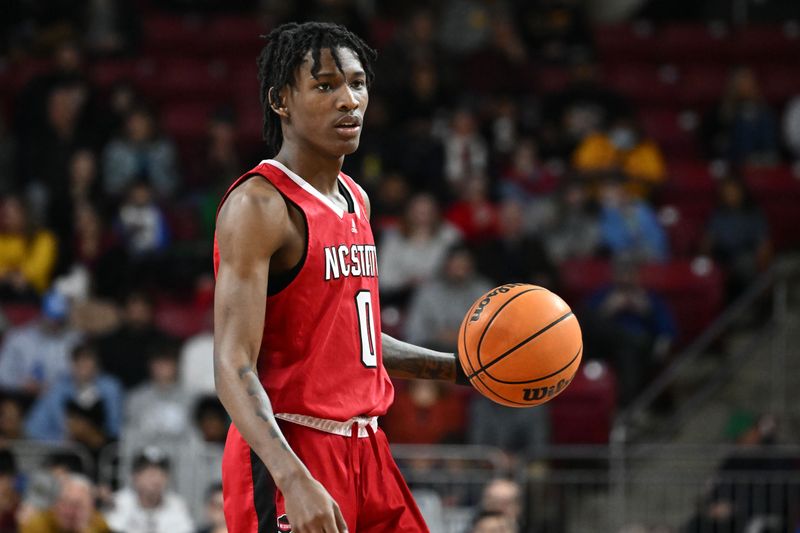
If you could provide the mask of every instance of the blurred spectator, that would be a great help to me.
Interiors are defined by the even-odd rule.
[[[11,329],[5,337],[0,354],[0,388],[36,395],[53,385],[68,369],[69,354],[74,346],[79,342],[81,335],[67,324],[69,312],[69,302],[63,295],[55,291],[51,291],[44,296],[41,309],[41,319],[32,323]]]
[[[475,272],[475,260],[471,252],[464,245],[456,245],[448,251],[441,273],[434,279],[423,284],[416,290],[409,307],[406,328],[406,339],[411,343],[445,351],[452,351],[456,345],[459,328],[464,316],[464,311],[480,296],[492,288],[490,282]]]
[[[143,260],[157,255],[165,250],[169,243],[168,229],[165,217],[160,207],[156,203],[151,186],[144,182],[135,182],[130,186],[125,199],[120,207],[116,223],[116,227],[129,256],[137,260]]]
[[[0,447],[0,533],[17,533],[17,520],[16,515],[21,499],[18,490],[17,467],[15,457],[11,451]]]
[[[236,142],[236,118],[232,110],[226,106],[214,111],[209,119],[207,137],[201,152],[195,155],[192,159],[193,165],[189,172],[188,180],[193,188],[204,189],[211,188],[216,196],[215,200],[219,201],[218,189],[225,187],[236,177],[240,175],[244,169]]]
[[[480,511],[473,520],[469,533],[516,533],[519,531],[508,518],[501,513],[494,511]]]
[[[90,455],[93,461],[93,465],[97,465],[103,450],[112,440],[106,430],[107,422],[106,405],[103,399],[99,397],[93,397],[80,398],[80,403],[75,399],[67,399],[65,406],[65,440],[84,448]],[[95,480],[99,472],[96,468],[89,473]]]
[[[600,80],[597,64],[585,59],[576,59],[570,67],[570,80],[564,89],[546,96],[542,103],[542,153],[545,158],[553,157],[567,159],[579,142],[590,133],[606,128],[618,117],[630,114],[630,105],[623,96],[606,87]]]
[[[786,106],[783,116],[783,128],[784,142],[794,160],[800,160],[800,95],[793,98]]]
[[[230,422],[227,412],[216,396],[206,396],[198,400],[194,408],[194,422],[201,438],[205,442],[215,444],[224,444],[226,439]]]
[[[461,239],[458,231],[450,224],[441,220],[436,200],[428,194],[418,194],[412,198],[407,206],[399,230],[386,231],[380,243],[379,268],[381,275],[381,300],[387,304],[394,299],[405,299],[411,290],[420,284],[432,278],[441,267],[448,249]]]
[[[381,178],[377,194],[371,196],[371,227],[376,237],[379,242],[384,230],[396,230],[401,224],[404,211],[410,195],[409,184],[403,175],[392,171]]]
[[[66,406],[71,401],[83,407],[94,405],[98,401],[102,404],[105,417],[103,426],[105,435],[113,439],[119,435],[122,415],[122,389],[117,380],[101,373],[96,351],[90,344],[80,344],[72,350],[70,374],[61,378],[33,404],[26,421],[26,433],[28,437],[39,440],[61,441],[66,437]]]
[[[169,459],[159,448],[147,446],[133,459],[131,487],[124,488],[114,494],[112,507],[106,514],[106,518],[113,531],[123,531],[127,533],[194,533],[194,527],[185,502],[180,496],[168,490],[170,471]]]
[[[525,201],[544,196],[554,191],[557,185],[556,178],[545,166],[539,158],[537,142],[530,138],[525,138],[516,143],[511,158],[510,165],[501,172],[499,186],[501,195],[505,198],[511,198]]]
[[[498,10],[489,18],[490,38],[488,43],[469,55],[462,68],[461,79],[467,89],[482,95],[502,93],[521,93],[531,84],[526,82],[532,77],[526,75],[530,70],[527,63],[527,51],[510,16]]]
[[[570,259],[582,259],[594,256],[599,251],[601,244],[601,230],[599,217],[590,201],[586,188],[579,181],[569,181],[562,186],[558,194],[556,212],[551,223],[540,231],[549,257],[557,264]]]
[[[24,407],[23,400],[15,394],[2,394],[0,397],[0,448],[6,445],[8,441],[18,440],[24,438]]]
[[[192,397],[178,384],[178,356],[174,347],[170,343],[161,346],[149,353],[149,380],[138,386],[129,393],[125,407],[125,420],[123,436],[135,443],[144,443],[159,439],[174,439],[185,438],[191,427],[191,413]]]
[[[721,101],[706,119],[704,126],[705,139],[712,155],[725,158],[735,163],[773,164],[777,158],[779,147],[776,116],[765,100],[753,69],[745,67],[738,67],[731,74]]]
[[[142,383],[149,375],[147,355],[169,340],[168,336],[154,324],[154,305],[150,298],[144,293],[133,291],[126,298],[123,309],[122,321],[117,329],[97,339],[96,343],[101,359],[101,366],[106,372],[115,377],[128,389]]]
[[[449,385],[425,380],[413,380],[396,386],[395,400],[391,409],[383,419],[383,425],[392,442],[401,443],[430,444],[463,443],[466,427],[466,399],[470,392]]]
[[[496,204],[489,199],[487,177],[480,175],[475,175],[466,178],[459,188],[458,200],[451,204],[445,215],[446,219],[458,228],[467,242],[475,244],[494,238],[498,235],[498,210]]]
[[[107,108],[105,108],[102,117],[102,128],[104,140],[119,137],[123,135],[126,124],[126,120],[129,115],[139,103],[142,98],[136,87],[129,81],[124,79],[115,83],[110,89],[107,101]]]
[[[652,364],[665,358],[677,334],[674,316],[662,298],[642,285],[638,264],[632,260],[621,259],[614,264],[614,278],[611,284],[598,290],[590,296],[586,303],[586,309],[593,314],[586,321],[586,335],[593,346],[597,335],[596,328],[604,329],[603,336],[610,345],[590,353],[611,354],[613,365],[618,374],[623,403],[632,398],[644,384]]]
[[[793,524],[791,515],[796,511],[796,487],[792,487],[788,477],[798,471],[795,459],[777,454],[771,449],[777,442],[777,421],[773,415],[754,416],[746,412],[737,412],[730,418],[726,431],[739,447],[723,460],[718,468],[708,493],[704,496],[699,509],[682,531],[686,533],[699,533],[709,531],[788,531]]]
[[[55,502],[48,510],[39,512],[20,525],[19,533],[110,533],[111,531],[100,513],[95,509],[94,498],[94,488],[90,480],[78,474],[70,474],[59,483],[58,494]]]
[[[517,200],[509,199],[504,201],[500,208],[498,237],[489,240],[479,247],[476,254],[479,271],[497,285],[514,282],[532,283],[548,287],[555,288],[557,277],[556,269],[550,261],[544,246],[537,236],[526,234],[524,224],[524,206]]]
[[[186,392],[196,396],[209,395],[216,395],[213,362],[213,333],[210,329],[199,333],[187,339],[180,349],[179,382]]]
[[[481,509],[484,511],[498,513],[507,519],[512,525],[511,531],[524,530],[523,523],[523,519],[522,489],[517,482],[509,479],[495,479],[487,484],[484,488],[481,498]]]
[[[465,54],[475,50],[487,43],[490,36],[490,28],[491,15],[488,4],[475,0],[447,0],[441,7],[439,35],[442,44],[446,51],[452,54]]]
[[[494,446],[509,454],[513,464],[535,459],[550,441],[550,425],[547,405],[527,410],[509,409],[488,399],[481,395],[472,395],[469,408],[468,443],[476,445]]]
[[[768,266],[772,255],[769,231],[765,217],[741,182],[734,179],[726,179],[719,184],[718,203],[705,227],[706,232],[702,247],[704,252],[711,255],[724,266],[727,273],[728,297],[734,297],[751,282],[757,273]]]
[[[421,59],[419,61],[408,65],[406,72],[410,72],[410,76],[404,75],[402,81],[404,88],[400,96],[405,105],[393,111],[393,116],[402,123],[412,123],[411,128],[419,128],[423,123],[430,129],[430,124],[446,106],[447,101],[438,66],[429,60]]]
[[[456,194],[466,183],[469,178],[476,175],[486,175],[488,163],[488,147],[478,130],[477,119],[472,111],[465,109],[458,109],[452,117],[449,130],[444,137],[445,163],[445,174],[449,187],[451,195]]]
[[[206,505],[205,509],[206,517],[206,524],[203,528],[196,530],[196,533],[227,533],[227,528],[224,515],[223,506],[223,500],[222,485],[218,483],[210,486],[207,491],[206,496]]]
[[[574,0],[548,0],[539,2],[523,4],[519,16],[519,22],[528,45],[531,50],[536,50],[543,61],[563,64],[575,59],[590,56],[592,51],[592,37],[584,9],[584,3]]]
[[[9,195],[2,199],[2,209],[0,216],[0,299],[9,300],[34,300],[49,286],[52,273],[56,263],[57,253],[57,240],[50,231],[38,228],[32,219],[27,206],[19,196]]]
[[[632,196],[617,176],[611,175],[604,179],[600,188],[600,228],[603,245],[609,250],[613,257],[628,256],[641,261],[654,262],[662,262],[668,259],[668,242],[665,230],[661,226],[653,209],[649,204]]]
[[[91,0],[85,4],[82,20],[83,41],[88,50],[95,56],[116,56],[129,53],[137,46],[141,31],[139,13],[133,1],[127,0]]]
[[[129,189],[131,185],[137,181],[146,181],[159,197],[169,197],[179,188],[180,180],[177,170],[176,152],[171,140],[161,135],[157,128],[157,118],[152,110],[142,105],[137,105],[130,111],[125,120],[125,128],[122,136],[115,138],[106,146],[103,157],[104,190],[109,196],[118,198]]]
[[[618,172],[628,179],[627,187],[633,195],[642,198],[649,198],[656,187],[663,183],[666,177],[666,165],[660,150],[654,141],[646,137],[639,124],[631,117],[620,117],[614,121],[608,131],[596,131],[583,139],[573,154],[573,165],[576,170],[588,174],[607,172]]]

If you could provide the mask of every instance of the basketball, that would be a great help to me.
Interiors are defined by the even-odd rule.
[[[458,356],[462,367],[474,388],[491,400],[509,407],[531,407],[547,402],[562,392],[571,382],[580,364],[583,348],[580,326],[569,306],[557,295],[543,287],[519,283],[499,286],[480,297],[469,309],[460,327],[458,342]]]

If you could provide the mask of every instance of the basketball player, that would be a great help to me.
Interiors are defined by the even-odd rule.
[[[224,509],[229,530],[234,533],[280,532],[313,533],[422,532],[428,530],[392,457],[386,439],[376,422],[394,400],[390,376],[465,382],[454,354],[434,352],[381,335],[376,252],[369,221],[370,205],[365,192],[340,170],[345,156],[357,150],[367,104],[375,52],[342,26],[318,23],[286,24],[272,31],[258,61],[265,120],[264,133],[274,159],[264,161],[236,181],[223,198],[218,214],[214,256],[217,279],[215,302],[215,375],[218,394],[233,420],[226,444],[223,462]]]

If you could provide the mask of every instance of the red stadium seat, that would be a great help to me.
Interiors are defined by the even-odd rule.
[[[793,61],[800,55],[800,39],[795,35],[789,34],[783,26],[778,24],[749,24],[738,29],[732,36],[732,55],[740,61],[758,63],[765,60],[770,61]]]
[[[148,15],[143,22],[145,50],[149,52],[156,51],[166,51],[170,53],[177,53],[196,54],[203,51],[208,42],[205,21],[201,17],[191,16],[162,15]]]
[[[744,170],[745,181],[752,192],[757,202],[764,211],[769,223],[771,235],[777,248],[782,249],[800,245],[800,235],[797,230],[800,224],[800,178],[796,177],[790,166],[781,165],[773,167],[749,167]]]
[[[695,61],[706,61],[710,63],[718,63],[728,59],[730,51],[730,41],[726,28],[720,25],[696,23],[674,23],[661,28],[657,35],[658,45],[658,56],[661,61],[673,63],[680,63],[689,58]]]
[[[721,312],[724,302],[724,283],[722,271],[709,260],[676,260],[666,264],[650,264],[642,267],[641,274],[644,285],[656,292],[666,299],[675,316],[679,329],[679,342],[684,343],[696,337]]]
[[[234,52],[240,55],[247,55],[255,58],[265,42],[260,36],[269,33],[269,29],[265,23],[257,17],[235,16],[227,16],[214,18],[210,21],[206,36],[207,42],[212,44],[212,53],[217,54],[227,52]]]
[[[673,258],[682,259],[694,257],[698,253],[703,232],[703,228],[709,212],[700,212],[689,209],[684,209],[680,206],[674,205],[664,205],[659,212],[659,218],[667,233],[670,243],[670,248]]]
[[[694,63],[680,66],[675,96],[682,105],[704,110],[712,106],[722,98],[727,81],[731,71],[727,66],[719,64],[698,64]]]
[[[647,104],[669,102],[676,88],[669,78],[664,75],[663,68],[653,64],[639,63],[617,63],[604,68],[606,82],[608,86],[624,94],[639,103]]]
[[[184,304],[172,301],[162,301],[157,304],[155,312],[155,321],[157,326],[169,334],[179,338],[184,339],[194,335],[200,332],[204,329],[204,323],[203,313],[190,304]]]
[[[158,81],[154,88],[155,92],[152,96],[161,102],[170,101],[185,102],[189,100],[195,100],[213,101],[217,103],[230,99],[232,95],[231,87],[228,81],[229,75],[227,67],[224,62],[193,58],[172,57],[158,59]]]
[[[654,60],[658,54],[658,42],[651,24],[645,23],[624,23],[622,24],[615,24],[599,25],[594,28],[594,34],[595,42],[600,58],[603,62],[623,60]]]
[[[197,147],[207,135],[209,119],[214,104],[210,102],[188,102],[186,103],[174,103],[165,107],[162,113],[162,124],[165,131],[174,138],[180,152],[184,157],[198,152]]]
[[[777,105],[781,105],[794,96],[800,94],[800,74],[794,64],[768,64],[757,68],[762,85],[763,92],[766,99],[773,104]]]
[[[5,317],[12,326],[19,326],[38,318],[40,311],[38,305],[28,304],[4,304],[0,309]]]
[[[569,387],[549,403],[551,424],[551,440],[553,444],[607,444],[616,409],[617,387],[615,375],[608,365],[599,361],[584,360]]]
[[[645,108],[640,111],[640,121],[647,135],[658,143],[660,147],[668,156],[672,154],[679,154],[683,157],[695,154],[699,151],[698,144],[693,128],[689,127],[695,125],[688,121],[684,120],[685,116],[680,111],[662,108]]]
[[[600,287],[610,282],[612,270],[609,261],[602,259],[579,259],[577,260],[569,260],[561,264],[559,271],[563,285],[563,296],[566,302],[573,308],[580,306],[586,297]]]

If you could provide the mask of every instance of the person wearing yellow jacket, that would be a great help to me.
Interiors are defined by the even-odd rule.
[[[48,288],[57,256],[57,240],[51,231],[35,227],[30,219],[27,208],[21,198],[10,194],[4,198],[0,204],[0,296],[9,299],[23,299],[34,298],[42,293]]]

